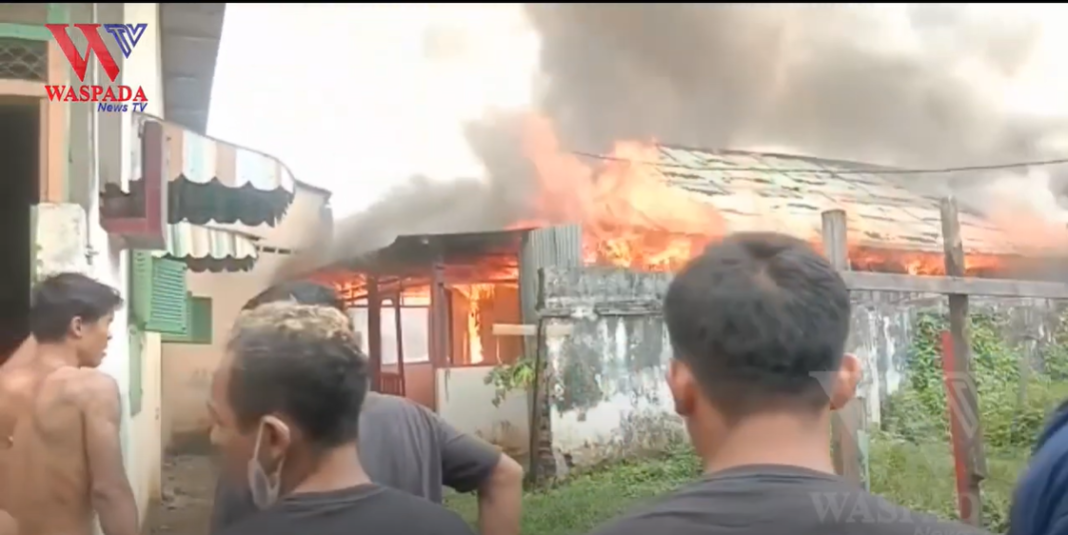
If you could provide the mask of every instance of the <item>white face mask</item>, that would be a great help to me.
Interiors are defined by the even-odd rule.
[[[281,484],[281,472],[284,465],[284,458],[280,460],[273,474],[268,475],[259,461],[259,453],[263,431],[266,426],[266,422],[261,422],[258,430],[252,458],[248,461],[248,480],[253,502],[260,510],[265,509],[276,503],[279,497]]]

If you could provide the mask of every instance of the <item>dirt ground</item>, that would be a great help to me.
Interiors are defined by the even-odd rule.
[[[164,459],[162,479],[162,501],[150,510],[146,523],[145,535],[203,535],[207,533],[213,498],[216,473],[208,456],[183,454],[171,455]]]

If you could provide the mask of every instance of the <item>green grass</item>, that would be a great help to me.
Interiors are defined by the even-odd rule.
[[[526,535],[568,535],[584,533],[650,498],[667,492],[695,479],[699,473],[699,462],[689,450],[680,450],[659,457],[620,463],[572,478],[549,489],[527,492],[523,501],[522,533]],[[949,444],[940,443],[919,445],[883,436],[873,438],[871,475],[873,491],[903,506],[949,519],[956,519],[955,482]],[[989,478],[983,485],[985,525],[996,533],[1003,533],[1011,491],[1018,473],[1026,463],[1026,456],[989,452],[988,457]],[[449,494],[445,503],[474,525],[477,518],[477,504],[474,495]]]
[[[623,462],[572,478],[554,487],[544,490],[527,492],[523,500],[522,534],[527,535],[568,535],[587,532],[597,525],[622,513],[635,504],[666,492],[694,479],[699,473],[699,465],[696,458],[687,453],[676,452],[671,454],[639,461]],[[452,494],[446,497],[446,505],[458,512],[473,525],[477,516],[477,504],[474,495]]]

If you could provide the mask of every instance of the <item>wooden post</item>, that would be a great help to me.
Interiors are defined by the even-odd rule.
[[[371,389],[377,392],[381,391],[381,365],[382,359],[381,330],[381,298],[378,288],[378,276],[370,275],[367,279],[367,335],[369,358],[369,362],[371,369]]]
[[[402,322],[402,311],[403,287],[402,281],[398,283],[397,291],[393,298],[394,307],[394,311],[397,363],[397,368],[400,384],[398,395],[402,396],[406,396],[406,383],[404,363],[403,333]]]
[[[535,382],[530,397],[530,436],[527,472],[528,481],[536,485],[543,483],[546,476],[554,473],[555,465],[549,431],[549,420],[545,411],[548,411],[547,379],[544,375],[544,367],[538,366],[540,359],[536,358],[535,362],[538,369],[535,370]],[[542,336],[545,340],[570,336],[573,329],[571,323],[550,325],[540,324],[493,324],[492,329],[494,336],[520,336],[526,339]],[[533,347],[539,347],[543,344],[535,343]]]
[[[434,261],[431,272],[429,322],[430,356],[434,367],[446,367],[451,364],[449,322],[450,309],[448,305],[444,279],[444,266],[438,254],[438,259]]]
[[[973,526],[981,526],[981,506],[980,483],[986,476],[986,466],[978,406],[978,398],[972,373],[970,345],[967,329],[969,299],[967,295],[950,293],[948,297],[949,305],[949,335],[946,340],[948,347],[943,349],[945,358],[950,362],[944,362],[947,399],[958,484],[958,496],[961,519]],[[960,230],[957,205],[953,197],[944,198],[940,204],[946,275],[950,277],[963,277],[965,273],[965,258]]]
[[[864,404],[862,398],[856,398],[835,412],[832,418],[832,453],[836,471],[848,480],[868,490],[869,486],[867,450],[867,437],[864,420]],[[838,209],[822,212],[822,238],[825,254],[835,269],[841,272],[849,270],[847,230],[847,219],[844,211]],[[847,341],[847,349],[853,346]]]

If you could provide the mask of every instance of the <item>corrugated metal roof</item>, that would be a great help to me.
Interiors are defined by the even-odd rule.
[[[848,218],[850,241],[858,245],[938,252],[942,251],[939,198],[904,187],[911,180],[923,179],[872,171],[876,166],[806,157],[738,151],[716,151],[660,146],[661,156],[658,169],[669,182],[701,195],[721,212],[733,231],[761,230],[785,232],[805,238],[820,236],[822,211],[836,208],[845,210]],[[962,208],[960,215],[962,236],[966,250],[996,254],[1022,254],[1007,231],[980,216]]]
[[[247,235],[238,232],[196,225],[184,222],[168,225],[166,237],[167,245],[167,256],[183,261],[194,271],[228,272],[249,270],[253,267],[258,257],[258,252],[254,239]]]

